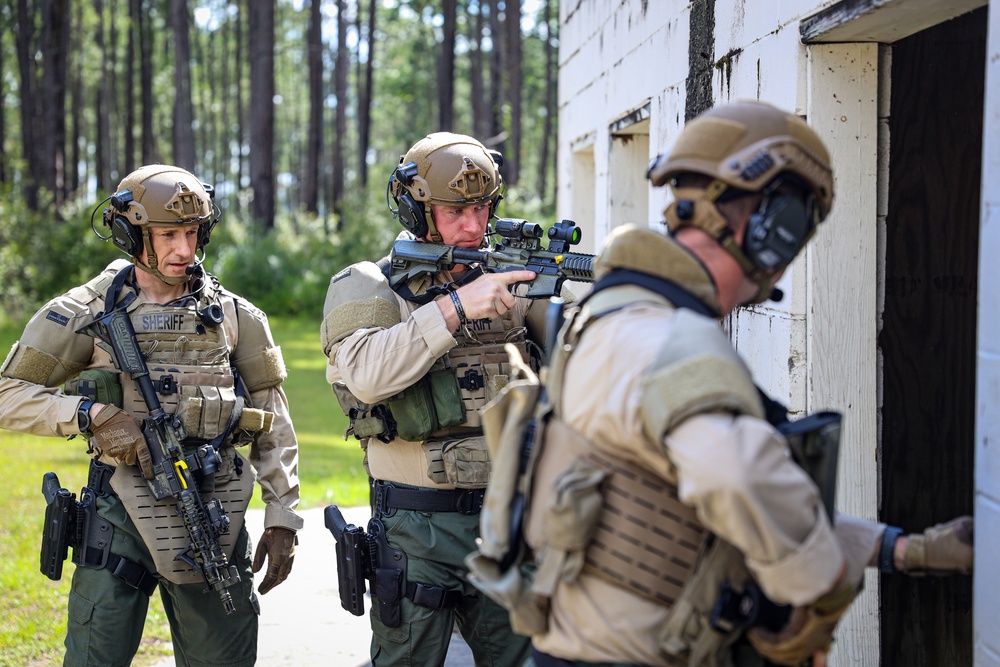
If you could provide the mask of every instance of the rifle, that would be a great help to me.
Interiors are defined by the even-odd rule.
[[[573,221],[563,220],[548,229],[549,244],[547,248],[541,247],[542,225],[519,219],[500,218],[495,221],[493,233],[501,237],[492,249],[470,249],[409,239],[396,240],[390,257],[390,286],[394,289],[418,277],[431,276],[459,265],[477,264],[486,272],[505,272],[517,270],[530,270],[536,272],[536,278],[529,282],[529,288],[525,296],[529,298],[547,298],[559,295],[563,282],[568,279],[584,282],[594,282],[593,265],[594,255],[570,252],[569,247],[579,243],[582,233]]]
[[[131,320],[123,307],[107,313],[99,313],[94,321],[78,330],[109,344],[114,365],[131,376],[149,411],[149,416],[143,420],[143,432],[152,461],[153,477],[145,482],[157,501],[170,496],[175,499],[178,513],[182,519],[191,541],[188,549],[174,557],[189,565],[203,577],[208,588],[217,591],[228,615],[236,609],[228,588],[240,582],[239,570],[230,564],[219,542],[219,536],[229,532],[229,519],[221,502],[215,498],[206,503],[202,498],[194,471],[199,470],[205,478],[211,479],[220,462],[219,454],[210,444],[203,445],[187,457],[181,443],[186,434],[180,421],[164,412],[152,383],[144,356],[139,346]]]

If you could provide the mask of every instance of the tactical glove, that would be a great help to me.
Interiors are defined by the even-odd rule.
[[[940,576],[955,574],[970,574],[973,566],[973,518],[969,516],[962,516],[945,523],[936,525],[927,529],[921,534],[909,534],[904,556],[904,571],[911,576],[933,575]]]
[[[748,633],[748,638],[753,647],[762,657],[775,664],[795,667],[810,659],[818,652],[824,654],[828,652],[833,640],[833,633],[840,619],[850,606],[861,588],[845,583],[831,593],[824,596],[809,606],[795,608],[785,628],[778,632],[772,632],[759,628],[753,628]]]
[[[96,445],[107,455],[129,465],[138,465],[145,479],[153,479],[152,461],[149,450],[141,429],[142,422],[130,414],[113,405],[106,404],[101,409],[91,423],[91,432]]]
[[[251,570],[256,573],[261,569],[266,557],[269,562],[267,571],[258,589],[259,593],[265,594],[286,579],[292,568],[297,540],[295,531],[282,527],[270,527],[265,530],[257,546]]]

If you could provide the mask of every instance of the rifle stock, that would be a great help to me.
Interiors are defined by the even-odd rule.
[[[186,435],[180,421],[164,412],[151,381],[145,359],[139,346],[131,320],[123,308],[100,314],[96,319],[79,330],[106,342],[111,348],[113,361],[118,370],[130,374],[150,413],[143,421],[143,432],[152,460],[153,477],[145,482],[157,501],[170,496],[175,499],[178,514],[182,519],[190,539],[189,549],[175,557],[189,565],[203,577],[207,586],[218,593],[228,615],[236,609],[228,588],[240,582],[238,569],[230,565],[218,537],[229,532],[229,519],[221,502],[215,498],[206,503],[202,497],[193,470],[199,469],[209,478],[219,466],[219,455],[208,445],[204,445],[193,455],[186,457],[182,443]]]

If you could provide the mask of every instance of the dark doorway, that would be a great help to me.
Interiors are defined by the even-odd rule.
[[[977,286],[983,114],[987,16],[985,7],[902,40],[892,45],[888,216],[886,226],[885,307],[879,345],[884,360],[882,421],[881,520],[910,532],[972,511],[974,491],[974,443]],[[965,667],[973,664],[972,577],[914,579],[897,575],[881,577],[881,666]]]

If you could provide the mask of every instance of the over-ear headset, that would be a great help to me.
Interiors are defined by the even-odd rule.
[[[109,199],[109,207],[104,209],[104,224],[110,228],[112,242],[128,255],[135,257],[140,256],[144,248],[142,228],[132,224],[125,216],[133,199],[133,193],[129,190],[122,190],[112,195]]]
[[[743,251],[752,264],[760,269],[779,269],[789,265],[815,231],[818,221],[816,206],[812,195],[804,202],[800,196],[793,194],[775,194],[772,186],[766,189],[758,211],[750,216],[743,242]]]
[[[413,185],[414,178],[418,175],[418,168],[416,163],[411,161],[396,168],[389,180],[388,192],[392,197],[397,207],[394,212],[398,215],[400,223],[417,238],[424,238],[429,230],[424,205],[414,199],[408,188]]]

